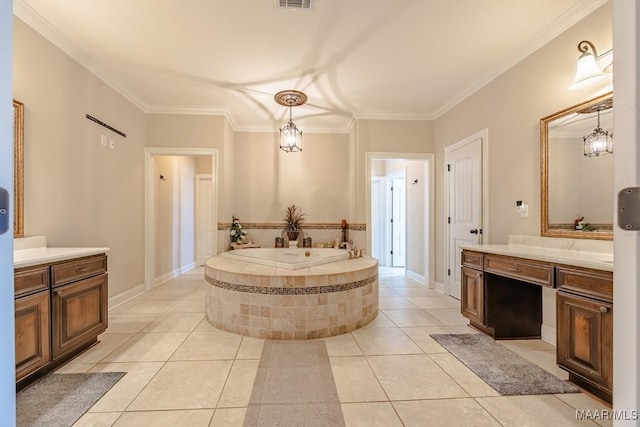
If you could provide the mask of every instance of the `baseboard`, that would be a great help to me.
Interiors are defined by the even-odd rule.
[[[153,286],[154,288],[172,279],[181,275],[182,274],[195,268],[195,261],[178,268],[164,274],[154,279]]]
[[[183,274],[196,268],[196,264],[195,261],[194,261],[180,268],[180,274]]]
[[[108,299],[108,310],[111,310],[127,302],[137,296],[145,292],[145,287],[144,283],[139,285],[138,285],[133,288],[119,294]]]
[[[434,285],[433,289],[444,294],[445,294],[445,285],[442,283],[435,281],[434,280]]]
[[[541,330],[541,338],[542,340],[551,344],[555,346],[556,344],[556,329],[545,325],[542,325]]]
[[[425,279],[424,275],[421,275],[412,271],[408,270],[406,270],[405,273],[405,275],[409,278],[418,282],[421,284],[425,284]]]

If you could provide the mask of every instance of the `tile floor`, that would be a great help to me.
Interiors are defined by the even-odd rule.
[[[522,396],[502,397],[428,336],[433,333],[474,333],[459,313],[458,302],[403,276],[402,271],[380,268],[380,313],[372,323],[352,333],[325,339],[344,416],[347,426],[530,426],[597,425],[593,421],[576,421],[576,409],[607,409],[605,405],[585,394]],[[204,316],[204,279],[201,267],[172,280],[110,311],[109,328],[100,338],[101,342],[63,367],[58,372],[96,372],[123,371],[129,373],[96,403],[75,425],[80,426],[242,426],[260,357],[263,340],[235,335],[218,330],[209,325]],[[504,341],[500,343],[566,380],[566,375],[555,366],[555,348],[542,341]]]

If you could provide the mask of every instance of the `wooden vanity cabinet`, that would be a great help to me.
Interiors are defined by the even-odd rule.
[[[485,323],[484,312],[484,285],[482,268],[483,264],[483,254],[477,252],[462,251],[461,293],[461,314],[470,320],[477,327]]]
[[[55,263],[15,269],[14,274],[15,306],[15,333],[16,379],[18,388],[65,362],[80,352],[97,342],[97,336],[107,328],[107,256],[102,254]]]
[[[557,364],[568,372],[570,380],[609,402],[612,402],[613,378],[613,273],[595,270],[563,267],[558,267],[557,272],[558,289],[557,298]]]

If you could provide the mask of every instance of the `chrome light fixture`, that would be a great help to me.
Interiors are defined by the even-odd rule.
[[[604,103],[593,107],[594,110],[597,110],[597,125],[593,132],[588,135],[583,137],[584,143],[584,155],[588,157],[594,157],[613,153],[613,134],[603,130],[600,126],[600,111],[611,108],[612,104]]]
[[[307,96],[302,92],[294,90],[285,90],[277,93],[274,97],[275,100],[278,104],[289,107],[289,111],[290,115],[289,120],[283,127],[279,128],[280,134],[280,149],[288,153],[302,151],[302,131],[298,128],[292,120],[292,107],[305,104],[307,100]]]
[[[607,51],[603,55],[598,56],[595,46],[590,42],[585,40],[578,43],[578,50],[582,53],[578,59],[576,69],[576,74],[572,83],[569,87],[569,90],[577,90],[589,85],[610,77],[610,74],[603,71],[603,67],[600,66],[597,61],[608,55],[612,54],[612,50]]]

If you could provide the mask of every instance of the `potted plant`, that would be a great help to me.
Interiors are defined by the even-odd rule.
[[[238,218],[232,217],[232,223],[230,233],[231,241],[233,242],[242,243],[242,241],[248,233],[242,227],[240,223]]]
[[[301,230],[301,224],[303,223],[305,214],[301,210],[301,209],[294,204],[288,207],[286,213],[285,218],[282,220],[286,223],[283,227],[283,234],[286,233],[289,241],[293,241],[298,239],[299,234]]]

